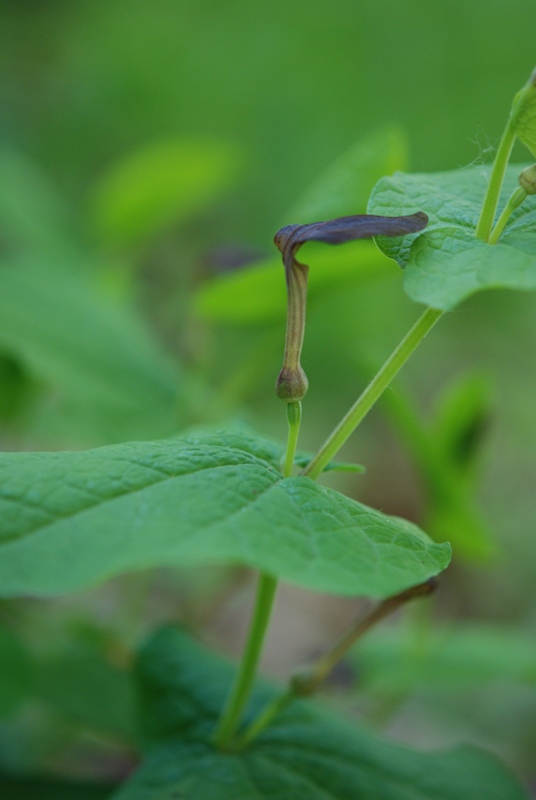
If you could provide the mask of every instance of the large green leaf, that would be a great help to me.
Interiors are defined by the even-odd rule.
[[[113,796],[115,800],[169,800],[179,797],[183,800],[257,800],[277,798],[292,800],[434,800],[526,800],[526,794],[513,776],[492,757],[474,748],[461,747],[445,752],[420,753],[388,744],[316,708],[313,704],[297,703],[275,720],[273,726],[243,752],[222,754],[214,749],[210,740],[233,673],[230,665],[198,647],[180,632],[168,629],[157,634],[142,653],[139,670],[145,718],[147,756],[139,771]],[[249,711],[257,710],[274,691],[264,687],[258,690]]]
[[[0,460],[0,593],[6,595],[33,593],[49,595],[77,590],[120,572],[161,564],[240,563],[256,567],[305,587],[346,595],[386,596],[420,582],[441,571],[449,563],[450,547],[433,543],[412,523],[384,515],[301,476],[283,479],[277,468],[282,453],[274,446],[242,433],[193,435],[180,439],[122,444],[83,452],[2,454]]]
[[[175,366],[158,345],[132,309],[125,304],[114,301],[98,290],[88,271],[69,269],[67,264],[57,264],[48,259],[21,258],[3,261],[0,271],[0,348],[19,360],[31,375],[58,392],[61,399],[86,405],[88,415],[96,416],[103,410],[117,416],[122,415],[150,419],[155,435],[173,430],[171,421],[176,411],[178,376]],[[137,435],[135,429],[129,435]]]
[[[399,239],[379,239],[378,244],[384,253],[397,261],[405,270],[404,283],[406,292],[414,300],[444,310],[452,309],[467,297],[481,290],[502,288],[536,290],[536,197],[529,197],[513,214],[497,244],[490,245],[475,237],[475,230],[486,187],[487,175],[482,167],[473,166],[449,172],[430,174],[397,174],[379,181],[372,194],[369,205],[370,214],[406,214],[423,209],[431,219],[424,232]],[[500,212],[508,196],[517,185],[517,177],[524,165],[511,165],[507,171],[499,206]]]

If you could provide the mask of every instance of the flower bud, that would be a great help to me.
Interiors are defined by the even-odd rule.
[[[283,367],[278,376],[276,383],[276,393],[279,398],[289,403],[298,402],[303,399],[308,389],[308,380],[306,375],[301,366],[301,364],[294,367]]]
[[[536,163],[522,170],[518,178],[519,184],[526,193],[528,195],[532,195],[536,194]]]

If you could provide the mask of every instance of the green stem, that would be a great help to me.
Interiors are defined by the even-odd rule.
[[[272,611],[278,584],[278,579],[264,573],[259,573],[254,610],[249,629],[247,641],[235,679],[215,732],[214,743],[223,750],[232,744],[250,696]],[[283,472],[284,477],[290,477],[292,473],[301,419],[301,402],[292,402],[287,404],[287,413],[289,429]]]
[[[243,732],[236,742],[238,749],[246,746],[271,724],[274,719],[297,698],[312,695],[326,679],[334,668],[346,654],[351,647],[371,628],[410,600],[427,596],[435,590],[437,584],[433,578],[425,582],[384,600],[363,619],[354,624],[343,636],[324,656],[320,658],[306,674],[297,675],[291,680],[289,688],[282,694],[274,698]]]
[[[385,363],[361,395],[301,474],[316,479],[345,443],[356,428],[392,381],[396,375],[444,312],[437,309],[427,308]]]
[[[515,120],[511,114],[499,145],[494,161],[490,178],[475,233],[476,237],[488,243],[491,233],[506,169],[516,136]]]
[[[223,749],[228,745],[233,738],[241,721],[242,715],[249,698],[255,677],[256,671],[272,610],[278,583],[277,579],[261,572],[258,581],[255,606],[246,644],[235,680],[215,733],[214,740],[217,746]]]
[[[274,719],[289,705],[295,700],[297,696],[293,689],[289,688],[287,691],[274,698],[250,724],[236,740],[237,749],[242,749],[252,741],[271,724]]]
[[[291,402],[287,404],[288,434],[287,446],[283,468],[283,473],[284,477],[290,477],[292,474],[299,433],[301,421],[301,402]]]
[[[303,696],[308,696],[316,692],[320,686],[356,642],[373,627],[406,603],[412,600],[430,595],[437,588],[437,582],[433,578],[425,582],[412,587],[382,601],[362,619],[355,623],[324,656],[317,660],[313,666],[307,673],[295,676],[291,685],[296,695]]]
[[[496,244],[500,237],[507,222],[514,210],[520,206],[527,196],[527,192],[519,185],[513,192],[509,198],[503,211],[502,212],[489,237],[489,244]]]

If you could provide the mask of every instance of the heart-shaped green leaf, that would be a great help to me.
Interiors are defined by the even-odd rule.
[[[506,288],[528,290],[536,290],[536,197],[530,197],[514,212],[497,244],[491,245],[475,237],[475,231],[486,186],[486,174],[483,168],[474,166],[449,172],[430,174],[409,174],[399,173],[379,181],[371,195],[369,211],[377,214],[400,213],[406,214],[422,209],[429,215],[430,223],[424,232],[398,239],[377,239],[381,250],[405,268],[404,284],[406,292],[414,300],[442,310],[452,309],[470,295],[485,289]],[[517,183],[517,177],[524,165],[511,165],[507,170],[499,207],[500,211]]]
[[[200,800],[272,800],[279,797],[295,800],[437,800],[526,800],[526,795],[514,777],[494,758],[474,748],[461,747],[445,752],[420,753],[383,742],[309,704],[297,702],[278,717],[272,727],[242,752],[222,753],[213,748],[211,737],[232,676],[231,666],[211,653],[202,650],[179,631],[168,629],[159,632],[142,652],[138,669],[143,701],[147,756],[139,771],[113,796],[113,800]],[[256,712],[275,691],[266,687],[258,689],[248,713]]]
[[[77,590],[124,571],[165,564],[244,563],[308,588],[346,595],[388,596],[425,580],[441,571],[449,563],[450,546],[434,544],[417,527],[402,519],[387,516],[303,477],[283,478],[277,469],[282,454],[279,447],[244,434],[195,434],[180,439],[122,444],[84,452],[0,454],[0,594],[10,596],[30,593],[52,595]]]

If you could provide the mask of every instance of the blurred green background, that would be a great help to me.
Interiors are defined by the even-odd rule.
[[[0,440],[3,450],[78,448],[125,440],[170,435],[191,424],[247,424],[279,439],[285,435],[284,410],[272,391],[284,348],[284,275],[271,242],[282,224],[364,211],[374,180],[398,168],[431,171],[490,162],[514,95],[536,65],[534,0],[407,0],[282,2],[155,0],[3,0],[0,9]],[[469,300],[434,331],[343,454],[368,466],[367,475],[330,478],[331,484],[383,510],[414,519],[434,536],[454,542],[455,556],[433,611],[403,620],[413,637],[440,633],[431,655],[380,636],[355,657],[359,712],[370,723],[417,744],[449,744],[463,738],[491,746],[533,781],[536,740],[534,538],[536,456],[536,297],[496,291]],[[240,647],[249,577],[234,571],[126,578],[69,602],[2,602],[6,663],[21,642],[35,658],[76,674],[71,642],[123,667],[132,642],[159,619],[184,619],[231,653]],[[364,242],[347,252],[310,247],[311,285],[304,363],[312,387],[304,404],[303,449],[318,445],[420,312],[402,293],[400,272]],[[116,779],[131,764],[125,725],[116,723],[111,742],[86,734],[109,724],[61,701],[49,688],[31,682],[0,725],[0,762],[9,770]],[[266,661],[279,673],[319,649],[356,606],[290,595],[301,639],[280,620]],[[409,652],[416,661],[396,686],[369,676],[389,662],[397,675]],[[503,670],[489,675],[486,666],[507,654]],[[450,640],[447,625],[458,622],[462,634]],[[528,159],[520,146],[513,159]]]

